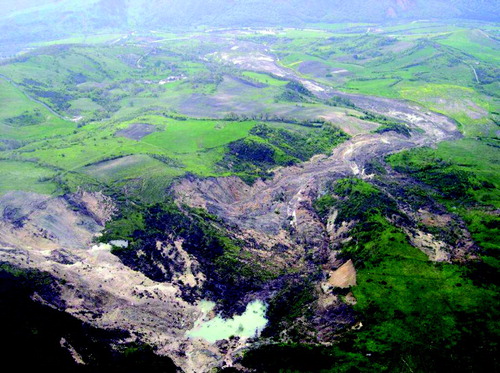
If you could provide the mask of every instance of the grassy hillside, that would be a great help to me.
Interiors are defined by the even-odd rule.
[[[134,36],[106,35],[81,39],[57,41],[28,54],[0,64],[0,104],[5,108],[0,115],[2,157],[9,160],[37,162],[44,167],[54,167],[59,173],[78,172],[92,183],[96,181],[124,186],[131,183],[135,191],[155,190],[155,195],[175,178],[188,172],[204,176],[237,173],[260,175],[271,166],[306,158],[287,155],[274,144],[266,145],[280,160],[255,169],[231,158],[230,144],[247,138],[255,124],[262,120],[274,127],[295,133],[306,130],[313,136],[320,135],[322,122],[314,123],[315,118],[327,118],[350,133],[375,129],[379,124],[342,119],[364,117],[351,108],[329,106],[277,77],[252,71],[242,71],[209,56],[225,46],[218,41],[196,34],[150,34]],[[271,35],[249,33],[238,36],[243,40],[271,45],[281,64],[297,73],[341,90],[399,98],[413,101],[454,118],[468,137],[494,137],[498,118],[498,63],[495,52],[499,50],[495,28],[473,24],[468,28],[427,22],[380,28],[366,34],[366,26],[340,25],[334,30],[322,24],[315,30],[278,29]],[[326,152],[336,141],[319,147],[311,153]],[[139,172],[142,168],[150,172],[150,180],[146,182]],[[293,142],[301,141],[296,135],[287,137]],[[254,136],[251,147],[261,146]]]
[[[318,154],[329,154],[334,147],[353,136],[391,131],[408,136],[408,127],[362,110],[340,95],[329,99],[317,98],[306,86],[314,82],[339,91],[401,99],[455,119],[463,139],[411,150],[374,160],[365,170],[366,179],[345,178],[326,186],[310,213],[326,225],[332,208],[337,210],[336,224],[352,227],[348,239],[338,240],[338,259],[352,259],[357,271],[357,286],[334,293],[346,308],[351,296],[349,309],[359,323],[331,347],[304,343],[298,327],[282,338],[269,332],[272,344],[247,352],[241,363],[258,371],[339,372],[488,371],[497,369],[498,310],[499,230],[500,182],[499,155],[499,25],[479,22],[417,22],[387,25],[359,24],[329,24],[325,22],[334,12],[315,17],[315,6],[332,6],[330,2],[314,1],[306,12],[306,4],[286,3],[272,11],[260,2],[235,2],[230,10],[225,2],[214,1],[212,9],[224,9],[220,16],[204,12],[208,25],[222,24],[229,13],[235,22],[251,7],[278,23],[287,15],[291,22],[316,21],[309,29],[273,28],[164,33],[159,31],[120,33],[109,30],[99,35],[76,36],[38,44],[36,49],[0,62],[0,195],[15,189],[58,196],[79,189],[100,190],[113,197],[123,210],[108,225],[102,242],[124,237],[131,240],[131,249],[113,250],[128,265],[140,271],[161,259],[155,242],[165,235],[191,244],[189,253],[200,257],[215,294],[224,283],[223,291],[240,300],[242,288],[250,292],[279,276],[270,261],[255,262],[243,248],[248,243],[221,220],[203,210],[180,207],[170,201],[167,190],[180,177],[240,176],[247,184],[272,176],[276,168],[297,165]],[[417,228],[458,247],[457,229],[474,240],[470,251],[445,263],[436,263],[414,246],[404,228],[410,214],[400,206],[412,208],[410,212],[424,215],[423,206],[450,218],[442,225],[420,220]],[[315,303],[315,284],[324,269],[311,260],[311,279],[289,289],[273,284],[269,316],[282,312],[287,322],[309,322]],[[98,1],[98,6],[113,13],[113,20],[141,26],[139,22],[157,3],[127,3],[131,7],[121,9],[122,1]],[[170,13],[192,11],[177,23],[181,24],[204,11],[205,4],[189,1],[173,5]],[[397,14],[417,15],[419,2],[408,2],[407,10],[397,10],[397,2],[382,1],[375,14],[391,4]],[[48,3],[42,11],[55,13],[72,2]],[[71,11],[63,22],[75,22],[76,32],[82,24]],[[446,2],[446,9],[460,9],[462,2]],[[20,10],[19,17],[28,19],[33,13]],[[167,18],[153,17],[150,28]],[[82,19],[93,14],[82,5]],[[476,2],[471,5],[470,14],[478,10]],[[344,11],[348,5],[342,3],[336,11]],[[141,259],[144,248],[149,260]],[[305,10],[295,21],[297,10]]]
[[[280,2],[273,2],[268,0],[238,1],[213,0],[209,2],[197,0],[175,1],[155,0],[151,1],[103,0],[81,0],[45,1],[25,0],[17,3],[1,5],[0,28],[3,43],[8,44],[13,42],[24,43],[28,41],[48,40],[63,36],[78,33],[88,34],[110,30],[190,29],[198,27],[284,26],[299,26],[309,23],[328,22],[380,22],[407,19],[442,19],[459,18],[495,21],[500,11],[498,4],[495,0],[477,0],[473,1],[457,0],[450,1],[430,0],[412,0],[400,1],[392,0],[374,1],[356,0],[352,1],[336,0],[315,0],[306,2],[295,0]]]
[[[374,28],[372,33],[361,35],[357,33],[311,39],[304,37],[290,38],[284,33],[273,41],[282,64],[307,76],[318,79],[338,89],[361,93],[404,99],[417,102],[433,110],[450,116],[462,126],[462,131],[470,136],[479,135],[493,136],[497,119],[499,62],[497,58],[500,48],[500,44],[495,38],[495,30],[482,31],[479,24],[471,24],[472,28],[447,27],[445,32],[438,23],[422,22],[403,26]],[[299,47],[308,52],[297,54]]]

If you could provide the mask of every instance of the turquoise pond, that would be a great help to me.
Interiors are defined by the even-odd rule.
[[[224,319],[219,315],[208,321],[203,321],[196,324],[194,328],[187,333],[187,336],[191,338],[200,338],[212,343],[220,340],[227,339],[232,336],[247,337],[257,337],[267,324],[267,320],[265,316],[267,308],[266,304],[258,299],[248,304],[244,313],[240,315],[236,315],[230,319]],[[205,314],[211,311],[216,304],[204,301],[200,306]]]

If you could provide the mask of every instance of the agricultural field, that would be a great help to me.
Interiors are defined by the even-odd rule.
[[[4,109],[0,114],[3,158],[35,161],[64,172],[85,170],[93,164],[123,156],[144,154],[166,157],[167,179],[172,180],[186,172],[204,176],[229,174],[219,166],[230,143],[248,136],[252,127],[262,119],[271,126],[292,123],[286,126],[300,129],[301,121],[324,120],[352,135],[376,129],[379,123],[363,119],[363,114],[350,107],[334,106],[309,94],[288,88],[288,75],[279,73],[279,65],[302,79],[309,79],[339,90],[408,100],[449,116],[458,122],[462,132],[469,138],[497,136],[498,108],[498,65],[495,57],[498,50],[494,28],[483,31],[473,23],[464,27],[426,22],[383,28],[351,24],[337,25],[335,29],[321,24],[307,30],[283,29],[272,32],[244,32],[231,42],[231,34],[155,34],[142,36],[109,34],[81,39],[75,38],[46,43],[37,50],[0,65],[1,104]],[[263,53],[258,44],[264,42],[279,62],[276,72],[260,65]],[[119,134],[120,130],[137,123],[153,126],[154,130],[137,138]],[[249,51],[256,54],[257,61],[248,60],[241,66],[219,58],[227,49],[235,60]],[[129,177],[121,170],[122,180],[137,180],[138,175],[132,168]],[[150,158],[140,158],[148,164]]]
[[[90,264],[106,258],[104,266],[89,274],[71,273],[70,281],[88,276],[90,283],[112,267],[134,285],[119,283],[114,297],[144,305],[161,291],[181,322],[175,325],[176,345],[170,330],[156,340],[156,326],[143,321],[156,316],[157,307],[123,316],[128,326],[143,319],[133,334],[139,343],[154,346],[145,350],[133,345],[133,353],[160,352],[188,371],[196,371],[205,357],[218,370],[227,357],[239,368],[265,372],[370,372],[493,371],[498,368],[498,303],[500,176],[500,29],[496,23],[451,20],[390,23],[311,23],[304,27],[202,28],[189,32],[136,31],[127,33],[107,31],[97,35],[76,35],[51,41],[35,41],[22,53],[0,61],[0,205],[11,230],[0,231],[0,243],[17,240],[34,246],[19,229],[32,229],[45,250],[62,250],[61,259],[40,255],[40,263],[54,259],[54,269],[73,260],[55,239],[65,229],[53,230],[53,221],[32,211],[61,211],[76,226],[74,236],[79,240],[91,231],[93,249],[76,253]],[[243,314],[251,301],[259,301],[267,323],[254,339],[236,335],[219,344],[189,338],[211,313],[222,320]],[[108,328],[111,311],[100,319],[100,289],[87,312]],[[180,350],[182,343],[204,356],[198,360]],[[339,287],[335,273],[342,270],[351,271]],[[157,286],[151,293],[138,291],[145,283]],[[8,278],[24,275],[2,267]],[[215,306],[205,312],[206,301]],[[95,205],[106,211],[94,212]]]

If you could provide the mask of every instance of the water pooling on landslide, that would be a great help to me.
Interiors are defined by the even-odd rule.
[[[122,248],[128,248],[129,244],[129,241],[125,240],[113,240],[108,243],[114,246]]]
[[[248,304],[244,313],[240,315],[236,315],[230,319],[225,319],[218,315],[214,318],[208,321],[202,321],[195,324],[194,328],[187,332],[187,336],[191,338],[201,338],[212,343],[220,340],[227,339],[232,336],[247,337],[257,337],[267,324],[266,314],[267,306],[262,300],[255,300]],[[205,314],[211,311],[215,305],[213,302],[204,301],[199,305]]]

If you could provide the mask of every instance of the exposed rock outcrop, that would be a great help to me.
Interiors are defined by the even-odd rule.
[[[337,269],[329,272],[327,281],[322,283],[322,288],[325,293],[329,292],[333,288],[339,288],[343,289],[351,287],[356,285],[356,271],[352,262],[349,258],[349,260]]]

